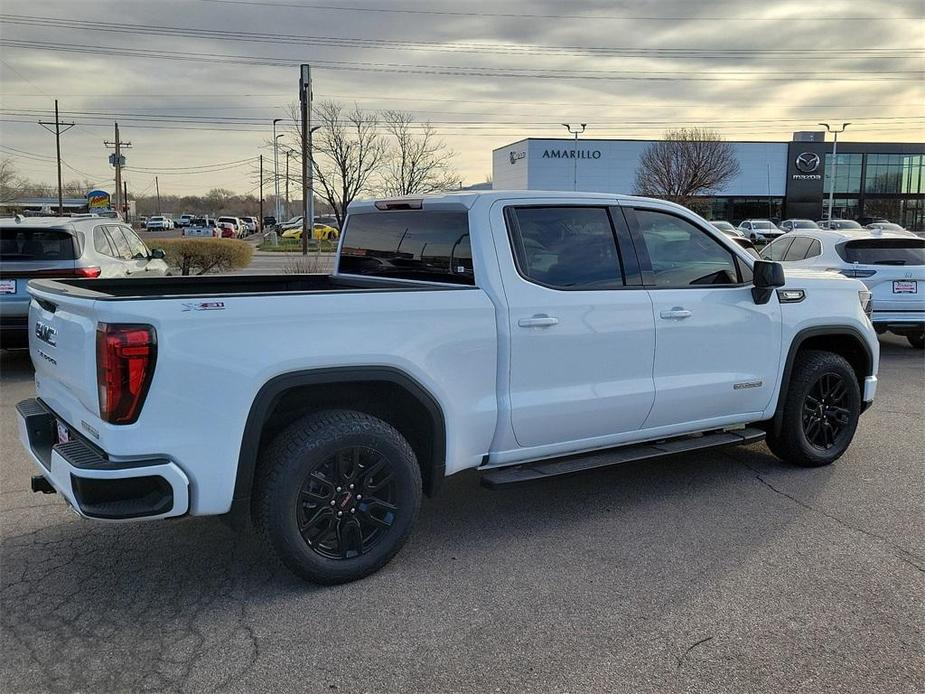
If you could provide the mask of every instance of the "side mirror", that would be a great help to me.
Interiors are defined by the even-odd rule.
[[[157,248],[151,250],[150,255],[150,259],[161,259],[165,258],[165,250]]]
[[[767,304],[774,289],[785,285],[785,278],[783,266],[778,262],[763,260],[756,260],[753,266],[753,287],[752,292],[753,298],[756,304]]]

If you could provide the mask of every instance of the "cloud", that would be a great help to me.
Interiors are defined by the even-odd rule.
[[[58,21],[41,26],[3,25],[2,37],[7,40],[164,52],[173,57],[197,53],[315,62],[315,97],[333,97],[369,108],[398,108],[434,122],[455,151],[465,180],[479,182],[490,170],[491,149],[526,136],[562,136],[561,122],[588,122],[591,137],[654,137],[673,123],[705,123],[732,139],[788,139],[792,130],[806,129],[827,118],[853,120],[851,140],[922,140],[922,120],[863,120],[920,116],[925,99],[921,74],[922,65],[920,4],[913,2],[831,2],[822,12],[803,2],[649,0],[645,3],[537,0],[412,3],[351,0],[352,5],[371,8],[461,12],[472,14],[411,14],[249,4],[169,0],[142,3],[107,0],[87,2],[5,0],[4,14],[143,25],[149,30],[133,34],[62,27]],[[54,138],[34,124],[57,96],[66,118],[82,123],[62,138],[64,160],[104,182],[111,173],[103,140],[111,138],[112,121],[119,119],[124,138],[132,140],[127,162],[146,171],[128,172],[129,186],[142,191],[159,167],[162,193],[201,192],[219,186],[243,192],[254,185],[248,167],[191,176],[177,168],[255,157],[269,137],[271,119],[285,115],[287,104],[297,97],[297,68],[73,53],[4,46],[0,48],[4,120],[0,144],[47,158],[54,153]],[[232,31],[362,39],[352,45],[262,43],[232,37]],[[23,158],[16,161],[22,173],[48,182],[54,179],[54,163]],[[425,74],[406,71],[528,71],[558,78]],[[220,31],[214,39],[160,35],[157,26]],[[535,46],[646,49],[640,57],[603,51],[539,49]],[[617,76],[677,78],[672,80],[610,79]],[[306,4],[347,5],[347,0],[328,0]],[[596,19],[544,17],[563,14],[592,16]],[[485,47],[484,53],[463,51],[474,45]],[[439,50],[413,50],[422,42]]]

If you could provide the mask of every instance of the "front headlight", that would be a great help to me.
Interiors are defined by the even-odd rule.
[[[872,306],[871,293],[866,290],[859,290],[858,293],[860,302],[865,315],[870,319],[872,315]]]

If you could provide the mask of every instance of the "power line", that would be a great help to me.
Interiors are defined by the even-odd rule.
[[[128,112],[92,111],[75,111],[67,111],[68,115],[98,120],[110,120],[117,117],[121,120],[157,123],[172,123],[250,125],[265,129],[268,117],[260,117],[172,114],[148,114]],[[807,118],[742,118],[738,119],[698,117],[671,119],[634,119],[625,117],[612,120],[595,120],[596,125],[640,125],[726,124],[739,123],[749,124],[772,123],[807,123]],[[503,125],[526,126],[557,126],[560,120],[552,116],[547,121],[532,121],[519,118],[514,120],[476,120],[471,118],[450,120],[431,119],[410,123],[409,127],[424,128],[437,125],[456,126],[493,126]],[[925,116],[854,116],[855,122],[868,121],[877,122],[922,121]],[[40,109],[0,109],[0,113],[11,115],[42,115],[48,111]],[[496,114],[444,112],[450,115],[476,115],[491,116]],[[385,127],[393,123],[387,119],[381,118],[374,124]],[[219,166],[223,163],[204,165],[178,168],[201,168],[205,166]],[[255,160],[251,159],[224,163],[231,164]],[[511,117],[518,115],[507,112],[504,116]],[[341,121],[345,124],[350,121]]]
[[[925,72],[920,70],[897,72],[901,76],[886,77],[893,72],[868,71],[878,77],[840,77],[838,72],[796,73],[788,77],[778,77],[778,72],[677,72],[629,72],[619,73],[603,70],[586,70],[579,72],[555,69],[516,68],[512,69],[479,67],[434,65],[430,66],[398,63],[317,60],[312,63],[323,70],[337,71],[454,76],[531,79],[676,82],[681,81],[716,82],[749,82],[757,76],[765,82],[823,81],[827,82],[887,82],[920,81]],[[146,49],[136,49],[0,39],[0,45],[31,50],[44,50],[80,54],[107,55],[204,63],[239,64],[289,67],[297,65],[301,59],[186,52],[179,54]],[[715,77],[709,75],[729,75],[726,77]]]
[[[421,15],[487,17],[560,19],[662,21],[668,20],[683,21],[792,21],[801,17],[760,17],[698,16],[650,16],[558,14],[477,12],[366,7],[329,5],[316,3],[259,2],[255,0],[198,0],[200,1],[220,4],[301,9],[314,9],[350,12],[368,12]],[[919,17],[846,16],[839,17],[822,15],[804,18],[813,21],[908,21]]]
[[[122,34],[161,35],[222,41],[261,43],[276,45],[314,45],[384,50],[419,51],[438,51],[442,53],[466,53],[514,55],[537,55],[619,57],[737,59],[748,56],[762,56],[768,59],[791,61],[802,60],[806,57],[855,60],[860,56],[870,59],[890,59],[921,56],[925,51],[919,47],[839,48],[801,48],[779,49],[741,48],[718,49],[641,47],[615,47],[505,43],[471,43],[452,41],[415,41],[269,33],[158,25],[144,25],[24,15],[0,14],[0,22],[46,28],[50,26],[60,28]]]

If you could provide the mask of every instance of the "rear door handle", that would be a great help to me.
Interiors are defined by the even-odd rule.
[[[675,320],[681,320],[689,317],[692,315],[691,311],[679,307],[675,307],[670,310],[661,311],[660,316],[662,319]]]
[[[521,327],[550,327],[558,324],[558,319],[544,314],[539,314],[530,318],[526,318],[518,320],[518,325]]]

